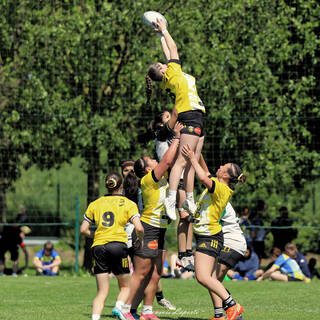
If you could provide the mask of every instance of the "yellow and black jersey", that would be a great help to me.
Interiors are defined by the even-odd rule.
[[[216,234],[222,230],[221,223],[220,225],[219,221],[226,206],[231,197],[232,197],[233,191],[230,187],[223,183],[219,182],[217,178],[212,178],[213,184],[211,190],[205,189],[201,195],[197,204],[197,210],[196,208],[195,218],[197,219],[195,223],[193,223],[194,232],[199,235],[211,236]]]
[[[141,221],[158,228],[167,228],[168,223],[168,219],[164,205],[164,199],[166,198],[169,185],[167,179],[167,177],[163,177],[158,181],[155,176],[153,171],[152,170],[141,179],[141,188],[144,206],[143,211],[141,217]]]
[[[105,195],[90,203],[84,215],[84,219],[91,223],[96,224],[97,228],[95,232],[94,239],[92,247],[105,244],[114,241],[127,243],[127,234],[124,229],[125,224],[134,217],[139,215],[138,207],[134,202],[123,196],[119,195]]]
[[[165,73],[162,81],[160,85],[161,88],[175,98],[175,106],[178,114],[184,112],[194,110],[199,110],[205,113],[205,108],[199,96],[198,95],[195,82],[196,82],[195,78],[192,76],[182,72],[181,66],[181,62],[178,60],[169,60],[167,69]]]

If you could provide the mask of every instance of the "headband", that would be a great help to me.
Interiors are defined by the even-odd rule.
[[[134,161],[132,160],[126,160],[121,163],[121,168],[123,169],[128,166],[134,166]]]

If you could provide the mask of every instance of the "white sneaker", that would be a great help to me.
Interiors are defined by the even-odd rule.
[[[158,304],[165,308],[169,310],[176,310],[176,308],[170,301],[165,298],[162,298],[159,302],[158,300]]]
[[[182,208],[188,212],[191,216],[194,216],[195,213],[197,208],[196,204],[190,201],[186,200],[182,203]]]
[[[166,209],[166,213],[168,217],[172,220],[176,220],[177,218],[176,212],[175,201],[173,203],[169,198],[165,198],[164,203],[164,205]]]

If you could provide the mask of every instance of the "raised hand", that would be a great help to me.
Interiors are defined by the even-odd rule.
[[[179,138],[180,136],[180,132],[184,127],[184,125],[182,123],[178,122],[176,122],[174,127],[173,130],[175,134],[175,137]]]
[[[166,22],[162,19],[157,19],[157,21],[158,22],[154,23],[155,27],[154,31],[156,32],[160,32],[160,33],[164,31],[165,30],[167,30]]]

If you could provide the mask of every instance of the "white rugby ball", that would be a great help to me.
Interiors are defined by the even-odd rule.
[[[167,27],[168,25],[168,23],[166,19],[163,15],[158,12],[154,11],[148,11],[144,13],[142,17],[143,20],[147,25],[153,27],[151,28],[155,28],[156,26],[157,19],[161,19],[165,21]]]

